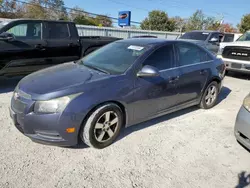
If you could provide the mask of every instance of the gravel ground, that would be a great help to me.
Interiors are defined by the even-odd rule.
[[[111,188],[140,187],[213,187],[237,187],[242,188],[248,186],[244,182],[244,176],[250,175],[250,153],[235,141],[233,131],[235,119],[243,99],[250,91],[250,82],[246,78],[226,77],[219,104],[211,110],[202,110],[194,107],[175,113],[141,124],[133,126],[123,131],[117,142],[107,148],[100,150],[89,148],[83,145],[75,148],[64,148],[37,144],[32,142],[20,133],[13,125],[9,117],[8,108],[13,89],[18,80],[1,80],[0,99],[0,141],[1,145],[0,154],[0,187],[33,188],[74,187],[78,188],[105,187]]]

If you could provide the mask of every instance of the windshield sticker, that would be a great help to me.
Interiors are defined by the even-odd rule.
[[[127,48],[133,50],[140,51],[144,49],[144,47],[132,45],[131,45]]]
[[[204,32],[201,34],[208,35],[210,34],[208,33],[204,33]]]

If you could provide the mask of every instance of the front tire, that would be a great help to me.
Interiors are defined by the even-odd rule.
[[[114,142],[118,136],[120,132],[123,122],[123,114],[119,106],[115,104],[111,103],[109,103],[101,106],[94,111],[88,118],[85,122],[82,129],[80,133],[80,136],[83,142],[89,146],[92,147],[99,149],[105,148]]]
[[[219,92],[219,86],[217,82],[215,81],[214,81],[210,83],[207,87],[204,92],[199,106],[201,107],[199,108],[205,109],[209,109],[215,106],[218,98]]]

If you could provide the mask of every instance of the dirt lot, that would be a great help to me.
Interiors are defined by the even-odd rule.
[[[13,125],[9,117],[8,110],[9,103],[16,80],[4,80],[0,82],[1,87],[0,102],[0,141],[1,145],[0,154],[0,187],[31,188],[74,187],[78,188],[105,187],[111,188],[144,187],[217,187],[235,187],[240,184],[239,188],[245,187],[244,176],[250,174],[250,153],[236,142],[233,133],[234,124],[237,112],[241,106],[243,98],[250,92],[250,81],[245,78],[226,77],[218,106],[210,110],[201,110],[195,107],[165,116],[127,129],[123,131],[120,138],[116,143],[105,149],[99,150],[88,148],[83,145],[75,148],[63,148],[51,146],[46,146],[34,143],[20,133]]]

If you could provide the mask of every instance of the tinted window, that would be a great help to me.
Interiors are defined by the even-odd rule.
[[[208,53],[204,50],[192,44],[186,43],[177,43],[176,45],[176,49],[179,55],[178,59],[179,63],[179,67],[180,66],[190,65],[198,63],[212,60],[212,59]]]
[[[148,65],[153,66],[160,70],[168,69],[173,67],[174,62],[174,58],[173,47],[172,45],[168,45],[163,47],[162,47],[158,49],[154,52],[144,61],[143,65]]]
[[[131,45],[127,43],[121,42],[113,42],[91,53],[83,58],[80,62],[80,64],[82,64],[90,68],[95,69],[112,74],[120,74],[125,72],[135,61],[138,57],[142,55],[146,51],[147,47],[136,45]]]
[[[41,23],[32,22],[30,23],[26,23],[15,25],[6,32],[14,34],[16,38],[21,39],[41,39]]]
[[[224,42],[233,42],[234,40],[234,34],[225,34],[223,41]]]
[[[198,40],[205,41],[207,39],[210,33],[204,32],[188,32],[186,33],[182,36],[179,38],[184,39]]]
[[[48,23],[48,38],[51,39],[61,39],[68,38],[70,36],[69,31],[68,24],[66,23]]]

